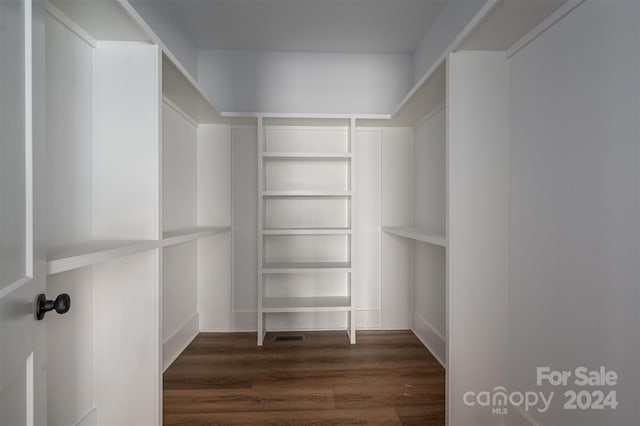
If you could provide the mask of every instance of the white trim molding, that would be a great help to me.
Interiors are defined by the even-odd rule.
[[[167,370],[167,369],[195,338],[200,331],[199,328],[199,313],[196,313],[191,317],[187,321],[168,337],[164,340],[163,347],[163,372]]]
[[[412,317],[412,330],[417,337],[432,354],[441,365],[446,368],[445,358],[446,360],[446,341],[442,335],[425,319],[421,315],[414,311]]]

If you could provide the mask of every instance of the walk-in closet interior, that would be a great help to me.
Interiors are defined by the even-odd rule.
[[[264,13],[265,4],[295,9],[296,1],[252,2],[109,0],[49,0],[44,5],[46,62],[46,171],[43,178],[46,215],[46,293],[72,295],[72,310],[46,318],[46,425],[162,425],[162,374],[200,332],[255,332],[257,347],[275,331],[337,330],[358,346],[358,330],[411,330],[446,370],[447,425],[531,424],[537,418],[553,423],[567,413],[527,413],[515,409],[502,418],[484,407],[465,403],[465,392],[528,386],[544,348],[531,348],[533,341],[561,342],[560,307],[547,299],[556,292],[549,283],[560,276],[594,286],[594,273],[611,284],[610,308],[629,316],[638,304],[627,278],[639,270],[632,258],[618,250],[622,245],[638,255],[638,142],[610,142],[609,151],[594,142],[567,169],[555,162],[581,150],[571,129],[580,125],[591,142],[595,131],[582,117],[597,114],[620,141],[637,135],[640,5],[628,0],[609,8],[600,1],[347,1],[333,6],[343,11],[353,33],[358,34],[357,13],[368,19],[367,5],[421,11],[420,41],[408,52],[355,51],[345,39],[342,51],[324,52],[321,45],[305,53],[292,37],[287,48],[249,49],[200,45],[207,17],[197,7],[227,7],[240,14],[252,3]],[[626,357],[612,352],[601,358],[584,356],[599,340],[578,337],[589,328],[613,345],[621,343],[607,331],[627,326],[620,315],[595,323],[577,314],[571,349],[547,348],[550,365],[557,358],[599,362],[631,375],[639,352],[636,344]],[[607,254],[593,251],[580,279],[553,261],[570,263],[576,235],[599,237]],[[628,91],[598,89],[595,69],[634,88]],[[599,227],[603,205],[621,202],[628,208]],[[611,415],[623,422],[638,416],[628,404]],[[582,91],[597,97],[598,108],[574,103]],[[590,176],[590,163],[602,163],[604,183]],[[573,214],[592,207],[590,219],[572,221]],[[538,320],[532,304],[546,305],[545,318]],[[558,145],[533,140],[541,130]],[[563,289],[567,305],[580,286]],[[606,191],[608,185],[625,184],[628,191]],[[557,192],[543,196],[554,178]],[[258,26],[262,15],[257,15],[245,22]],[[215,19],[208,25],[226,28],[225,23]],[[626,160],[629,174],[615,165]],[[599,299],[585,296],[584,307]],[[638,387],[627,381],[618,389]],[[623,242],[608,240],[615,233]]]

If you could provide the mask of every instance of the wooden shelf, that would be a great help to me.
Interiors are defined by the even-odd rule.
[[[264,229],[262,233],[265,235],[348,235],[352,234],[352,230],[348,228],[298,228],[294,229]]]
[[[279,263],[264,263],[262,271],[264,273],[298,273],[305,272],[303,273],[330,272],[349,272],[351,269],[351,262],[281,262]]]
[[[352,153],[302,153],[280,152],[264,152],[263,155],[263,159],[268,160],[347,160],[352,158]]]
[[[195,227],[172,231],[167,231],[163,232],[163,238],[160,246],[165,247],[178,244],[205,237],[230,231],[231,227]]]
[[[387,233],[402,237],[435,245],[443,247],[447,247],[447,241],[445,237],[424,231],[414,227],[383,227],[382,230]]]
[[[262,196],[265,197],[350,197],[353,193],[350,191],[329,191],[331,192],[323,191],[268,191],[262,191]]]
[[[159,247],[159,241],[155,240],[91,240],[47,249],[47,274],[54,274],[96,264],[142,252],[154,249]]]
[[[263,301],[263,312],[267,313],[288,312],[325,312],[348,311],[351,309],[351,298],[347,296],[335,296],[331,297],[269,297],[265,297]]]

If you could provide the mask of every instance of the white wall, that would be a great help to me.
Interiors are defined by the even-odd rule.
[[[193,228],[198,224],[198,190],[197,186],[198,174],[198,129],[182,115],[163,102],[162,113],[162,151],[163,203],[162,207],[163,231]],[[199,323],[198,314],[198,248],[199,240],[163,248],[162,264],[163,336],[163,363],[165,369],[193,337]]]
[[[411,226],[413,222],[413,133],[411,128],[382,128],[381,136],[381,226]],[[407,329],[411,327],[413,266],[413,241],[405,238],[383,233],[381,247],[381,329]]]
[[[163,341],[166,342],[175,334],[197,313],[198,305],[197,278],[197,240],[185,243],[163,248]]]
[[[509,375],[512,389],[540,390],[535,385],[536,366],[570,370],[580,366],[596,369],[602,366],[616,371],[621,381],[615,388],[620,406],[615,410],[562,411],[562,392],[567,388],[555,388],[557,400],[547,414],[528,413],[544,425],[624,425],[639,424],[640,306],[640,239],[638,221],[640,217],[640,95],[640,3],[633,1],[587,1],[510,59],[510,172],[511,176],[510,227]]]
[[[438,108],[424,123],[414,129],[413,164],[413,195],[414,225],[420,229],[438,235],[445,236],[446,220],[446,141],[445,136],[446,124],[445,107]],[[445,363],[446,307],[446,248],[416,241],[414,250],[413,269],[412,306],[413,310],[412,327],[414,331],[423,341],[440,362]]]
[[[162,149],[163,161],[162,169],[163,179],[163,231],[170,231],[194,227],[197,223],[198,212],[197,205],[197,128],[172,108],[163,103],[163,145]]]
[[[417,228],[443,236],[445,235],[446,221],[446,137],[445,133],[446,127],[446,115],[444,105],[438,109],[423,123],[414,130],[413,177],[415,183],[413,189],[414,224]]]
[[[410,55],[355,54],[236,50],[200,50],[198,64],[199,83],[210,99],[214,99],[217,107],[222,111],[255,112],[338,113],[389,113],[395,109],[412,84],[412,59]]]
[[[233,218],[232,241],[233,250],[232,331],[255,331],[257,326],[257,228],[258,224],[257,189],[258,184],[257,167],[257,126],[232,127],[231,133],[232,141],[232,206]]]
[[[159,50],[157,46],[145,43],[113,42],[99,42],[94,52],[94,73],[93,92],[94,96],[93,131],[93,238],[98,239],[150,239],[158,237],[159,223],[158,207],[159,199],[159,179],[157,162],[159,123],[158,116],[159,88]],[[127,206],[126,216],[122,211],[122,206]],[[118,173],[113,173],[116,166]]]
[[[380,231],[381,209],[381,193],[380,189],[381,181],[381,131],[377,129],[358,129],[356,134],[355,157],[355,186],[356,195],[355,199],[356,217],[353,227],[355,232],[354,251],[355,266],[354,287],[356,298],[356,329],[364,329],[368,328],[379,329],[381,325],[381,309],[382,305],[380,260],[382,239]]]
[[[94,352],[93,335],[94,329],[93,325],[94,317],[92,306],[94,295],[93,272],[91,267],[86,267],[47,277],[47,294],[51,299],[64,292],[72,296],[72,309],[65,315],[47,314],[47,362],[50,367],[47,372],[47,424],[54,426],[74,424],[84,417],[94,406],[94,373],[93,356]]]
[[[48,211],[47,239],[50,246],[92,239],[93,227],[92,213],[93,205],[92,191],[93,157],[93,48],[69,30],[57,20],[47,14],[46,23],[47,63],[47,94],[46,122],[47,134],[47,154],[49,158],[46,172]],[[57,207],[63,205],[73,206],[73,208],[64,209]],[[74,157],[69,156],[70,152],[76,153]]]
[[[231,172],[232,166],[231,129],[229,125],[209,125],[201,124],[198,129],[197,173],[198,177],[198,226],[231,226]],[[198,240],[198,306],[200,331],[227,331],[231,329],[232,291],[231,274],[231,232],[226,232],[214,236]]]
[[[159,250],[152,250],[93,265],[93,296],[95,303],[90,304],[94,318],[93,331],[94,399],[98,425],[146,425],[159,423],[157,392],[162,386],[162,379],[158,373],[161,367],[159,363],[160,355],[159,341],[160,299],[158,284],[160,259]]]
[[[93,48],[70,31],[57,20],[46,15],[46,68],[46,97],[47,163],[46,177],[47,209],[47,245],[52,246],[91,239],[93,228],[92,207],[93,105]],[[92,267],[87,267],[47,277],[47,295],[53,297],[63,292],[73,296],[73,308],[65,315],[47,315],[47,362],[51,367],[47,374],[47,423],[53,426],[75,424],[83,418],[94,406],[93,326],[94,312],[92,308],[94,287]],[[70,151],[77,154],[73,157],[69,156]],[[59,208],[62,206],[73,206],[73,208]]]
[[[131,0],[130,2],[145,21],[173,54],[194,78],[198,78],[198,50],[195,43],[189,34],[184,31],[176,21],[176,15],[168,1],[162,0]]]
[[[413,83],[418,82],[428,70],[446,50],[460,32],[486,2],[486,0],[450,0],[445,5],[432,24],[429,28],[421,42],[414,52],[413,57]]]

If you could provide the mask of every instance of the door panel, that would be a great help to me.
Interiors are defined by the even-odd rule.
[[[33,382],[32,367],[33,341],[35,321],[33,317],[33,282],[28,282],[0,299],[0,360],[0,426],[29,425],[33,424]],[[31,424],[26,420],[31,419]],[[31,390],[28,394],[27,389]]]
[[[44,291],[44,273],[34,271],[43,271],[44,258],[40,259],[38,267],[34,268],[33,244],[32,155],[32,80],[31,76],[32,48],[32,11],[31,0],[0,0],[0,278],[0,425],[31,425],[45,423],[44,415],[46,403],[43,394],[46,383],[44,368],[45,354],[43,349],[44,335],[44,326],[34,319],[34,301],[37,294]],[[42,122],[38,120],[38,129],[42,129]]]
[[[26,270],[25,175],[25,52],[24,8],[23,0],[1,0],[0,5],[0,130],[0,216],[0,290],[24,277]]]

